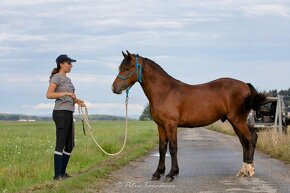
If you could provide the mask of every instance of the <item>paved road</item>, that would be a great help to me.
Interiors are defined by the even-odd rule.
[[[150,181],[152,175],[156,168],[159,159],[157,148],[148,155],[111,174],[109,182],[104,186],[103,192],[112,192],[137,193],[156,192],[160,193],[165,192],[173,192],[180,193],[184,192],[205,193],[241,192],[286,193],[290,193],[290,166],[269,157],[257,151],[255,157],[256,172],[255,176],[251,178],[239,178],[234,176],[242,165],[242,149],[237,137],[228,136],[201,128],[195,128],[193,129],[183,129],[178,132],[178,157],[180,172],[179,176],[175,178],[173,182],[169,183],[163,183],[164,175],[160,181],[154,182]],[[169,172],[171,160],[169,154],[166,158],[166,173]]]

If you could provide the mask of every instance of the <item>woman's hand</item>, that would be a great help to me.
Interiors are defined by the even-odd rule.
[[[77,100],[77,98],[75,94],[73,93],[69,93],[69,92],[64,95],[66,95],[70,97],[75,101]]]
[[[76,99],[76,103],[81,107],[85,107],[86,106],[84,102],[85,101],[83,101],[80,99]]]

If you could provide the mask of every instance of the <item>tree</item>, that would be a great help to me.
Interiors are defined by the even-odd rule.
[[[277,92],[276,88],[275,90],[271,90],[267,93],[269,97],[270,96],[273,97],[277,97],[278,92]]]
[[[278,94],[285,96],[290,96],[290,88],[287,90],[280,90],[279,92],[275,89],[276,90],[271,90],[266,93],[267,95],[273,97],[277,97]]]
[[[143,111],[143,112],[139,118],[139,120],[145,121],[148,120],[152,120],[151,114],[150,111],[150,106],[151,105],[147,104],[144,110]]]

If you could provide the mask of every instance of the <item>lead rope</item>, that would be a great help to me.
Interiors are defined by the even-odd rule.
[[[128,91],[127,89],[127,94],[125,102],[126,115],[125,122],[125,135],[123,145],[121,149],[118,152],[114,153],[109,153],[102,148],[97,141],[93,135],[92,130],[91,123],[88,117],[88,109],[86,105],[84,107],[78,106],[78,111],[82,121],[83,125],[84,134],[85,134],[84,123],[85,122],[89,128],[89,132],[95,143],[101,150],[101,151],[107,155],[113,156],[117,155],[121,153],[125,147],[126,142],[127,140],[128,122],[128,99],[129,99],[128,95]]]

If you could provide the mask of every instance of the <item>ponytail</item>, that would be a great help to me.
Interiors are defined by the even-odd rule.
[[[57,64],[57,68],[54,68],[52,71],[49,79],[51,79],[53,75],[54,75],[60,71],[60,66],[61,65]]]

